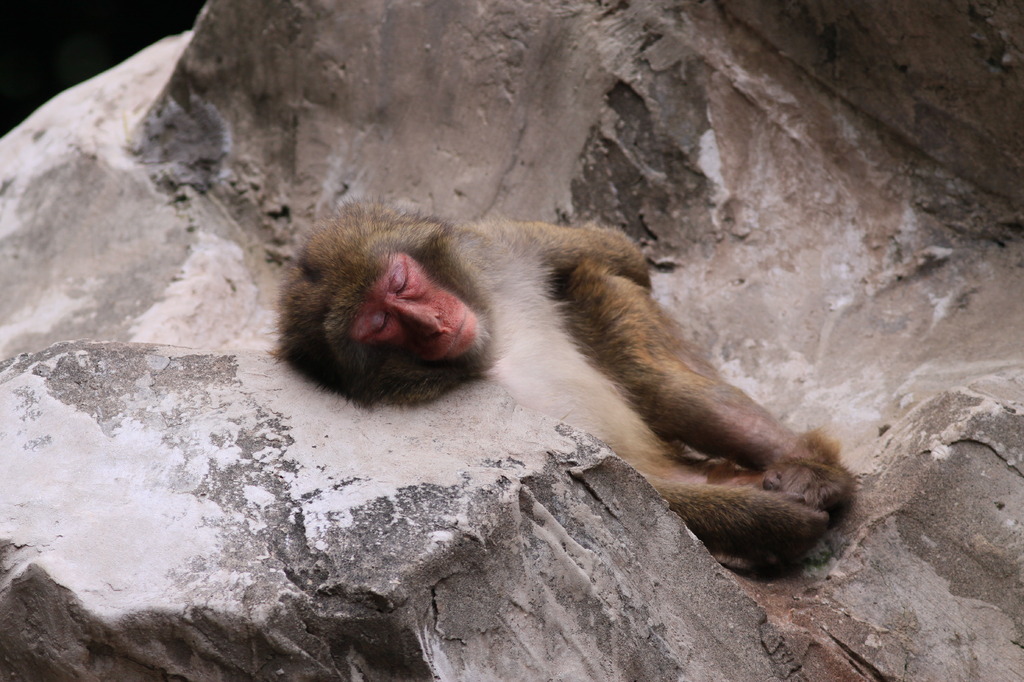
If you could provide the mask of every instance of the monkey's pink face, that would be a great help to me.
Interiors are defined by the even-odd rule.
[[[424,360],[431,361],[457,358],[471,348],[477,336],[477,319],[475,313],[459,298],[432,281],[419,263],[409,255],[398,253],[388,260],[384,274],[373,283],[353,322],[350,333],[353,340],[370,345],[392,346],[406,349]]]

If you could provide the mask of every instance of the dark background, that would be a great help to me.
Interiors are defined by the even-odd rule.
[[[56,94],[123,61],[147,46],[166,36],[183,32],[191,28],[204,0],[171,0],[163,2],[145,2],[137,0],[22,0],[6,4],[0,22],[0,135],[5,134]]]

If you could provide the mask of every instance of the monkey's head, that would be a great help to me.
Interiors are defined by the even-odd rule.
[[[431,399],[467,380],[480,375],[489,363],[488,345],[489,307],[480,286],[481,274],[451,225],[434,219],[399,212],[379,205],[349,204],[334,219],[319,226],[310,237],[283,282],[279,306],[279,345],[276,353],[310,377],[360,404],[416,402]]]

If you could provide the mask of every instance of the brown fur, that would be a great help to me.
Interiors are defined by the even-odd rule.
[[[431,218],[398,212],[382,206],[353,204],[313,234],[282,286],[278,355],[318,381],[362,404],[420,402],[434,398],[463,382],[491,374],[506,377],[527,401],[538,398],[536,387],[547,379],[528,359],[531,345],[557,346],[566,362],[549,366],[551,385],[578,385],[565,398],[581,393],[594,396],[595,409],[558,407],[558,395],[540,395],[538,408],[593,429],[644,474],[716,556],[750,567],[796,560],[825,533],[830,511],[852,499],[855,481],[839,460],[838,445],[816,430],[798,437],[738,389],[725,383],[713,368],[683,341],[675,325],[650,297],[650,280],[642,254],[620,233],[591,225],[575,229],[533,222],[492,221],[455,225]],[[426,362],[402,348],[366,347],[351,340],[348,327],[387,256],[400,252],[412,256],[439,286],[455,294],[477,314],[484,329],[478,347],[452,361]],[[545,338],[527,338],[517,346],[526,359],[509,368],[509,337],[538,331],[536,323],[508,321],[496,312],[526,307],[523,313],[544,321]],[[677,455],[674,442],[681,442],[713,459],[686,465]],[[588,359],[579,363],[570,356],[580,352]],[[559,341],[567,332],[572,343]]]

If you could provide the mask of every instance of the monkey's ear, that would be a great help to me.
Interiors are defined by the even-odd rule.
[[[322,280],[323,274],[321,269],[311,264],[306,257],[298,262],[298,269],[304,280],[312,284],[317,284]]]

